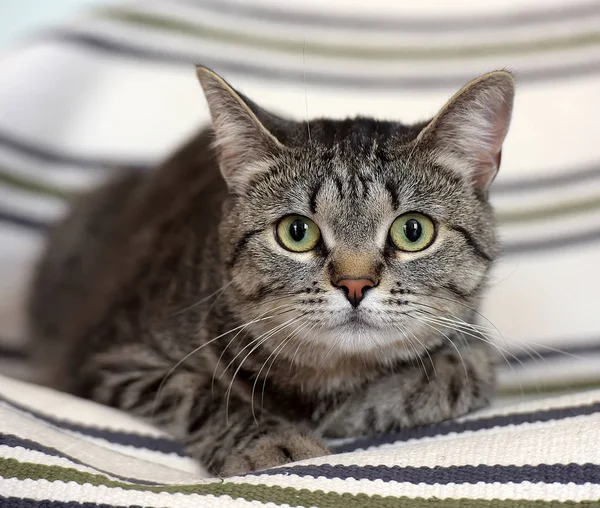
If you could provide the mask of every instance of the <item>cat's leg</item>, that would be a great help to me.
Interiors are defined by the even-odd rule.
[[[323,419],[319,428],[320,434],[329,437],[347,437],[388,432],[398,429],[436,423],[459,416],[486,405],[493,394],[495,385],[494,362],[490,346],[482,344],[457,346],[457,350],[450,347],[424,358],[422,363],[411,365],[401,371],[377,380],[370,384],[363,390],[351,396],[330,415]]]
[[[255,420],[249,404],[241,401],[229,402],[235,406],[230,408],[228,418],[225,418],[225,403],[212,413],[199,429],[192,428],[186,440],[187,451],[208,467],[209,471],[220,476],[232,476],[276,466],[284,465],[288,463],[329,454],[329,450],[319,439],[289,422],[274,415],[263,414]]]
[[[280,465],[295,461],[328,454],[328,450],[320,440],[310,434],[309,429],[303,429],[280,417],[258,410],[254,412],[250,402],[241,398],[234,393],[227,397],[226,389],[213,381],[212,376],[186,370],[171,371],[162,365],[162,360],[147,352],[139,350],[134,355],[120,349],[119,353],[99,355],[83,369],[79,378],[84,382],[84,390],[80,395],[128,412],[144,419],[165,430],[183,443],[188,454],[197,459],[210,473],[222,476],[229,476]]]

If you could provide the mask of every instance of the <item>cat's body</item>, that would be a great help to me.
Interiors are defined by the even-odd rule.
[[[54,230],[31,294],[31,327],[40,363],[52,370],[52,382],[61,388],[149,419],[181,439],[189,452],[216,474],[234,474],[328,453],[320,438],[362,435],[440,421],[484,405],[493,393],[494,376],[490,346],[472,326],[486,276],[497,249],[492,215],[486,193],[510,116],[513,80],[507,73],[488,74],[488,89],[476,81],[466,93],[505,91],[500,107],[502,130],[490,140],[491,166],[465,175],[443,166],[460,158],[460,142],[447,151],[447,112],[462,105],[459,94],[433,122],[410,126],[367,119],[311,121],[310,126],[278,119],[236,94],[217,76],[201,68],[200,74],[211,108],[217,145],[213,150],[211,132],[203,131],[153,173],[128,172],[75,204],[72,214]],[[420,232],[432,225],[430,244],[417,251],[400,250],[389,240],[388,229],[408,212],[418,212]],[[319,238],[305,250],[306,235],[316,230]],[[292,216],[289,228],[281,230],[282,217]]]

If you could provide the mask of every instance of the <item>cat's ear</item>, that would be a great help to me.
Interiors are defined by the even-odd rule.
[[[240,190],[258,173],[265,171],[268,167],[268,161],[284,149],[280,142],[273,136],[261,122],[252,108],[257,108],[252,103],[235,90],[223,79],[211,70],[202,66],[197,66],[197,75],[204,91],[212,119],[212,126],[215,138],[214,145],[217,150],[220,168],[224,178],[230,188]]]
[[[495,177],[500,165],[502,145],[509,128],[513,105],[515,82],[512,74],[506,71],[496,71],[481,76],[468,84],[452,97],[434,118],[419,134],[417,141],[425,143],[427,147],[432,149],[437,162],[467,176],[478,191],[485,192]]]

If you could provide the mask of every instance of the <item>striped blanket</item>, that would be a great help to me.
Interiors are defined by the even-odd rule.
[[[0,378],[0,506],[39,508],[89,507],[141,506],[148,507],[315,507],[364,508],[368,507],[443,508],[491,507],[496,508],[569,508],[600,507],[600,390],[481,411],[456,421],[375,438],[333,444],[333,455],[224,480],[207,478],[194,462],[184,457],[179,445],[159,432],[110,409],[16,381]]]
[[[446,497],[448,506],[549,506],[600,498],[598,420],[600,377],[600,268],[600,18],[600,1],[523,0],[387,2],[243,0],[146,0],[110,4],[20,40],[0,59],[0,371],[15,378],[31,379],[23,308],[31,269],[42,248],[46,227],[67,212],[68,198],[94,186],[126,165],[147,172],[210,118],[194,74],[194,63],[207,64],[260,104],[293,117],[365,115],[413,121],[431,116],[461,85],[480,73],[505,66],[517,73],[518,87],[513,123],[504,149],[502,169],[492,191],[503,240],[503,255],[494,272],[481,320],[507,361],[500,371],[501,396],[493,409],[459,421],[363,443],[336,443],[337,456],[229,481],[196,480],[201,473],[169,438],[118,413],[1,377],[0,382],[0,504],[46,507],[80,501],[121,506],[249,505],[330,506],[399,506],[426,506]]]

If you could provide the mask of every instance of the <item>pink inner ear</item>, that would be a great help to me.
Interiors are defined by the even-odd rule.
[[[486,110],[480,111],[480,114],[485,115],[487,127],[487,136],[485,132],[480,132],[481,137],[487,141],[481,146],[486,148],[478,153],[475,172],[472,176],[472,180],[475,186],[481,190],[485,190],[495,178],[500,166],[502,154],[502,145],[507,132],[510,120],[511,109],[503,102],[494,105]]]
[[[487,154],[487,156],[480,159],[477,163],[475,172],[472,175],[471,179],[475,187],[480,190],[485,190],[490,185],[497,175],[501,161],[502,152],[501,150],[494,154]]]

